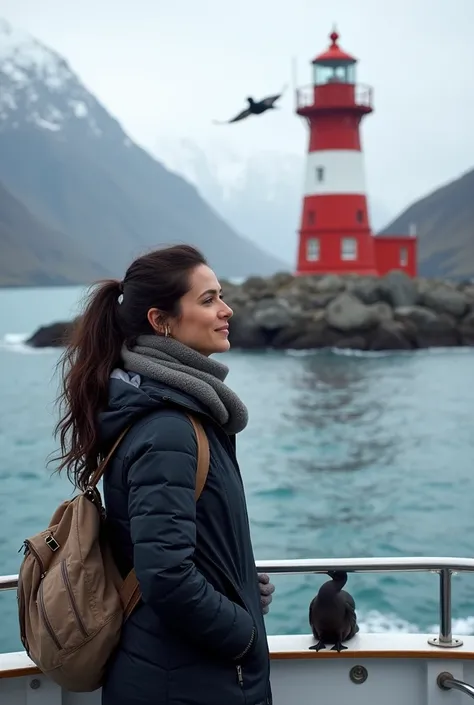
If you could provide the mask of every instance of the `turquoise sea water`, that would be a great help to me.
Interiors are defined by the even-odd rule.
[[[231,352],[221,358],[231,367],[228,381],[250,408],[250,424],[238,438],[238,452],[246,487],[256,557],[262,559],[365,556],[444,555],[474,556],[474,350],[465,349],[371,356],[326,353],[253,353]],[[53,402],[57,389],[54,371],[58,351],[28,351],[20,341],[40,324],[72,316],[81,290],[59,289],[0,291],[0,574],[16,573],[22,554],[18,552],[24,538],[45,526],[57,504],[70,493],[70,486],[44,466],[46,458],[55,447],[51,434],[55,418]],[[349,589],[355,596],[361,629],[377,631],[432,629],[437,623],[437,580],[435,575],[406,574],[364,575],[349,577]],[[276,591],[267,623],[268,633],[308,632],[307,616],[309,602],[324,578],[320,576],[275,577]],[[453,587],[455,633],[474,633],[474,576],[455,576]],[[19,649],[15,592],[0,594],[0,652]]]

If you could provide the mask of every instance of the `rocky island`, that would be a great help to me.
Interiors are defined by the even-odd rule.
[[[338,348],[375,351],[406,350],[433,347],[460,346],[474,346],[474,282],[455,283],[447,281],[421,278],[413,279],[399,271],[394,271],[383,277],[364,277],[356,275],[294,276],[287,273],[280,273],[268,278],[251,277],[240,285],[222,282],[224,299],[235,310],[230,326],[230,340],[234,348],[250,350],[267,349],[305,349]],[[27,342],[34,347],[61,346],[66,343],[74,322],[62,322],[40,328]]]

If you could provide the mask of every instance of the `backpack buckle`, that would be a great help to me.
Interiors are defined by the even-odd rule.
[[[45,539],[46,546],[47,545],[50,549],[50,550],[54,552],[60,548],[60,545],[52,535],[48,535]]]
[[[90,485],[85,489],[84,494],[92,503],[99,507],[102,505],[100,495],[96,487]]]
[[[89,485],[85,490],[83,494],[91,503],[95,505],[102,519],[105,519],[105,510],[102,504],[100,494],[96,487]]]

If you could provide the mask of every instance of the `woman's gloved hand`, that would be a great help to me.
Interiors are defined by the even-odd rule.
[[[265,616],[269,611],[269,606],[272,601],[272,595],[275,590],[275,586],[271,583],[268,574],[262,573],[258,575],[261,600],[262,611]]]

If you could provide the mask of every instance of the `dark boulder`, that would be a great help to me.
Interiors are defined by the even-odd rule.
[[[35,348],[58,347],[63,347],[68,344],[74,326],[74,322],[59,322],[40,327],[26,342],[27,345]]]

